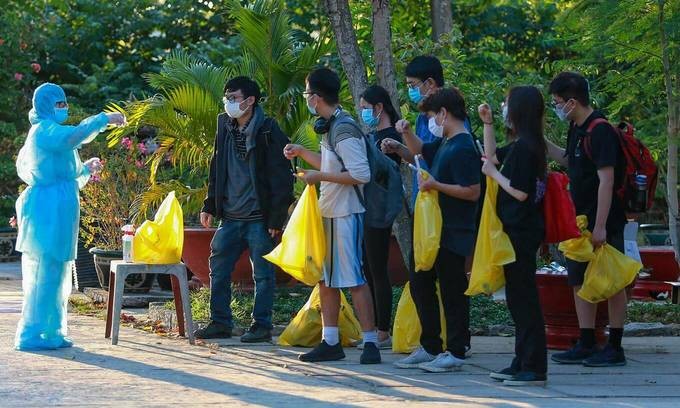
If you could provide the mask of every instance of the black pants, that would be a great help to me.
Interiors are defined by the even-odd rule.
[[[388,274],[387,266],[391,233],[392,228],[376,228],[366,227],[364,231],[365,261],[364,266],[364,270],[371,292],[373,300],[375,321],[378,330],[388,332],[391,326],[392,304],[392,289]]]
[[[469,297],[464,294],[468,286],[468,282],[465,270],[465,257],[454,253],[445,248],[440,248],[433,270],[415,272],[415,268],[411,268],[410,277],[411,292],[422,328],[420,343],[428,353],[436,355],[442,352],[439,300],[436,291],[436,281],[439,280],[441,297],[445,317],[447,342],[446,349],[458,358],[465,359],[465,348],[469,343]]]
[[[540,242],[540,234],[536,234],[532,237],[525,234],[516,234],[508,233],[516,255],[516,262],[505,266],[504,271],[506,282],[505,290],[507,305],[515,325],[515,357],[512,363],[512,367],[520,371],[528,371],[540,374],[545,374],[547,370],[547,354],[545,328],[535,277],[536,269],[536,255]]]

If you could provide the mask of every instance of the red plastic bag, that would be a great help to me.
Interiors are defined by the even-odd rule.
[[[566,174],[559,172],[549,172],[547,177],[546,190],[543,203],[543,207],[545,226],[545,232],[544,243],[557,243],[579,237],[581,234],[576,222],[576,211],[568,187],[569,183],[569,179]]]

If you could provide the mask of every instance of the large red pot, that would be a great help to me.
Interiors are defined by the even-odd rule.
[[[670,284],[664,283],[667,281],[677,281],[680,277],[680,267],[675,259],[675,254],[672,247],[662,246],[640,247],[640,254],[643,265],[649,271],[650,276],[646,278],[639,278],[633,287],[632,294],[632,299],[645,300],[656,299],[656,295],[660,293],[666,292],[670,295],[672,288]]]
[[[564,350],[571,348],[579,338],[580,332],[573,297],[573,290],[567,283],[567,274],[547,273],[539,270],[536,274],[536,280],[545,324],[547,343],[547,347],[551,349]],[[596,340],[602,343],[605,339],[605,327],[608,321],[607,302],[602,302],[598,306],[595,328]]]
[[[185,228],[184,235],[183,261],[192,272],[205,286],[209,286],[210,281],[208,259],[210,255],[210,243],[215,232],[215,228],[207,229],[200,227],[196,228]],[[396,239],[392,237],[390,247],[388,266],[388,272],[392,285],[404,285],[408,280],[408,271],[405,265]],[[252,270],[249,259],[249,254],[246,250],[238,261],[232,274],[232,282],[237,283],[247,289],[253,287]],[[277,268],[277,284],[291,284],[295,283],[289,275]]]
[[[209,268],[210,244],[216,230],[213,228],[208,229],[200,227],[184,229],[184,242],[182,259],[190,271],[206,286],[210,285]],[[245,290],[252,290],[254,285],[252,274],[252,269],[249,258],[249,253],[246,249],[238,260],[232,273],[232,282]],[[276,281],[278,285],[287,285],[295,283],[293,279],[289,275],[277,268],[276,269]]]

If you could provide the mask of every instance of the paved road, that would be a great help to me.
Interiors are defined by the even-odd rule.
[[[183,406],[187,407],[243,405],[309,407],[334,405],[343,407],[358,406],[385,407],[409,404],[482,407],[680,407],[680,338],[624,338],[629,358],[629,366],[605,369],[550,365],[549,385],[544,388],[509,388],[489,380],[488,371],[504,367],[511,359],[513,339],[498,337],[473,337],[473,356],[461,372],[444,374],[427,374],[418,370],[399,370],[389,364],[401,356],[390,353],[383,354],[385,365],[359,366],[357,350],[349,350],[345,361],[316,365],[300,363],[296,358],[301,349],[283,348],[275,345],[245,346],[233,340],[222,342],[221,347],[189,346],[185,341],[169,339],[129,328],[121,328],[119,346],[112,346],[103,338],[104,322],[95,318],[70,316],[70,328],[77,347],[65,350],[30,353],[13,351],[12,346],[15,327],[19,316],[21,295],[20,283],[7,264],[0,266],[0,407],[89,406]]]

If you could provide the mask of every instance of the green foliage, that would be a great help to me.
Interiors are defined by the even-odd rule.
[[[159,73],[149,73],[144,76],[156,94],[150,98],[121,105],[111,104],[110,110],[125,112],[130,126],[112,131],[109,137],[111,145],[119,143],[122,138],[131,135],[143,126],[150,126],[159,130],[157,136],[160,147],[151,157],[151,188],[136,200],[133,210],[136,218],[140,218],[148,209],[161,201],[167,192],[175,189],[187,215],[196,214],[206,193],[208,172],[216,131],[216,117],[222,110],[223,87],[227,79],[239,75],[246,75],[256,80],[262,88],[264,96],[262,105],[267,114],[274,117],[291,139],[312,149],[318,149],[318,140],[311,128],[310,119],[302,94],[305,76],[330,49],[330,41],[323,34],[318,41],[305,42],[305,37],[291,27],[287,14],[283,11],[283,2],[278,0],[263,0],[246,7],[237,2],[230,2],[228,9],[240,32],[240,56],[228,67],[219,67],[182,52],[175,52],[168,57]],[[166,179],[158,173],[167,158],[181,174],[179,181],[177,172],[166,173]],[[186,186],[187,174],[196,184]]]
[[[91,177],[90,181],[81,191],[81,225],[80,232],[87,246],[108,250],[120,250],[122,246],[122,234],[121,229],[125,224],[132,223],[132,217],[130,211],[133,199],[147,188],[149,171],[145,164],[147,147],[143,144],[135,144],[131,139],[127,138],[114,149],[110,149],[107,156],[102,159],[104,169],[100,175]],[[94,145],[89,149],[97,149]],[[104,144],[97,141],[93,143]]]
[[[562,60],[555,63],[551,67],[553,71],[568,69],[581,71],[590,78],[591,86],[596,91],[593,96],[595,105],[605,110],[613,120],[622,119],[631,121],[636,127],[637,134],[648,146],[659,163],[666,163],[665,142],[668,113],[662,67],[659,19],[659,1],[643,0],[583,0],[572,2],[572,7],[565,8],[558,25],[561,40],[569,51]],[[665,31],[668,37],[671,67],[676,83],[680,78],[680,20],[680,1],[666,1]],[[661,182],[658,189],[663,195],[664,186]],[[660,166],[660,170],[665,171],[664,166]]]
[[[665,324],[680,324],[680,305],[676,305],[669,302],[631,302],[628,307],[627,314],[627,322],[657,322]]]
[[[23,3],[33,22],[31,29],[40,35],[44,44],[45,77],[63,85],[69,95],[80,104],[89,108],[98,108],[107,101],[127,100],[131,96],[140,97],[143,90],[148,89],[142,76],[146,72],[159,70],[162,59],[175,49],[194,49],[209,56],[211,46],[225,40],[230,33],[230,27],[224,14],[218,11],[223,8],[224,1],[213,1],[177,0],[161,2],[157,0],[121,0],[113,2],[103,2],[96,0],[47,0],[39,2],[27,2],[14,0],[9,3]],[[228,50],[221,46],[222,53]]]

